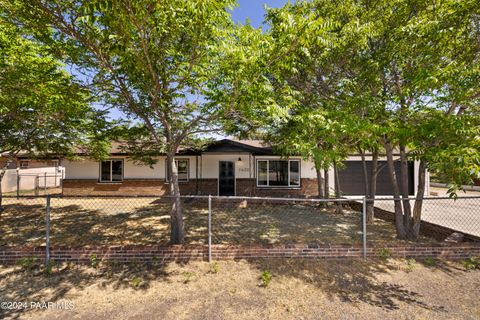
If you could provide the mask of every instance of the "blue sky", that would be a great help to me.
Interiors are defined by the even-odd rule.
[[[266,0],[262,1],[258,0],[238,0],[238,6],[233,10],[232,17],[235,22],[245,23],[245,22],[248,17],[251,21],[252,26],[256,27],[260,27],[264,19],[264,15],[265,13],[264,9],[264,5],[271,7],[281,7],[289,1],[285,0]]]

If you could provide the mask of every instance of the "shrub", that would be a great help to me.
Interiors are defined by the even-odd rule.
[[[379,258],[382,260],[386,261],[390,258],[392,253],[390,249],[386,248],[381,248],[383,249],[379,249],[378,254]]]
[[[424,259],[424,264],[427,266],[431,267],[436,265],[436,260],[431,257],[428,257]]]
[[[31,271],[35,267],[37,259],[36,257],[26,257],[17,261],[17,265],[19,265],[23,270],[27,271]]]
[[[54,261],[52,260],[50,260],[46,265],[45,263],[44,274],[44,275],[48,277],[52,275],[53,271],[53,267],[56,265]]]
[[[465,269],[467,270],[480,269],[480,257],[470,257],[462,262]]]
[[[266,270],[263,271],[261,277],[262,285],[264,288],[268,287],[272,279],[272,275],[270,271],[266,269]]]
[[[93,268],[97,268],[99,266],[99,262],[97,258],[97,253],[96,255],[95,253],[90,256],[90,264]]]
[[[210,273],[211,273],[215,274],[219,272],[220,268],[219,264],[216,262],[214,262],[210,264],[209,274]]]
[[[137,277],[134,277],[131,281],[131,285],[135,288],[141,287],[140,286],[142,283],[143,282],[141,278]]]

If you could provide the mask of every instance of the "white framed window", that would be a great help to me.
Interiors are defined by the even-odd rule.
[[[300,187],[300,160],[278,160],[266,159],[264,160],[258,159],[256,168],[257,172],[257,187]]]
[[[189,180],[189,159],[176,159],[175,162],[177,168],[178,174],[178,181],[181,182],[188,182]],[[166,162],[166,167],[165,165],[166,170],[165,177],[166,177],[166,181],[169,182],[170,180],[169,173],[169,169],[168,171],[169,165],[167,161]]]
[[[123,181],[123,177],[124,165],[123,159],[111,159],[109,160],[101,161],[100,166],[100,182],[119,182]]]
[[[29,168],[29,161],[27,160],[20,160],[20,167],[21,169],[25,169]]]

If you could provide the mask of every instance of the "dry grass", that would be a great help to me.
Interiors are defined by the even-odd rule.
[[[194,262],[181,265],[176,264],[145,266],[102,265],[97,269],[81,266],[62,265],[54,268],[51,276],[45,277],[40,270],[24,271],[18,267],[0,269],[0,301],[47,301],[55,302],[68,300],[74,303],[74,310],[59,310],[51,309],[44,311],[29,310],[5,312],[1,316],[6,319],[92,319],[97,318],[122,319],[340,319],[478,319],[480,315],[480,270],[465,272],[461,265],[453,262],[438,262],[432,267],[426,267],[419,261],[391,260],[387,262],[355,260],[343,261],[299,260],[284,260],[241,261],[237,262],[229,261],[210,264],[203,262]],[[273,278],[267,287],[262,286],[260,275],[268,269]]]
[[[275,203],[259,201],[218,201],[213,202],[213,244],[260,244],[291,243],[342,244],[361,243],[361,213],[346,208],[343,214],[335,214],[333,207],[326,208],[305,203]],[[53,246],[121,245],[132,244],[167,244],[169,240],[169,204],[154,198],[98,198],[92,199],[68,198],[52,199],[51,224],[51,242]],[[36,246],[44,244],[45,230],[45,199],[14,199],[10,198],[5,200],[5,210],[0,217],[2,228],[0,245],[17,245]],[[207,202],[184,202],[185,242],[189,244],[204,244],[207,240]],[[392,224],[378,219],[374,225],[368,227],[368,238],[370,242],[382,243],[395,241],[395,230]],[[431,239],[421,238],[420,242],[427,242]]]

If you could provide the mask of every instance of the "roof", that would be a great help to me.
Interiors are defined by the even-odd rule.
[[[272,147],[263,142],[259,140],[241,140],[221,139],[223,140],[216,141],[207,146],[202,152],[203,153],[251,153],[255,155],[273,154]]]
[[[178,153],[178,155],[199,155],[203,153],[251,153],[255,155],[260,155],[273,154],[272,147],[259,140],[241,140],[224,139],[220,140],[214,141],[201,150],[187,149],[181,149]],[[116,141],[111,143],[109,154],[115,156],[126,155],[130,154],[123,149],[124,143],[120,141]],[[79,148],[76,153],[79,155],[87,155],[87,150]]]

